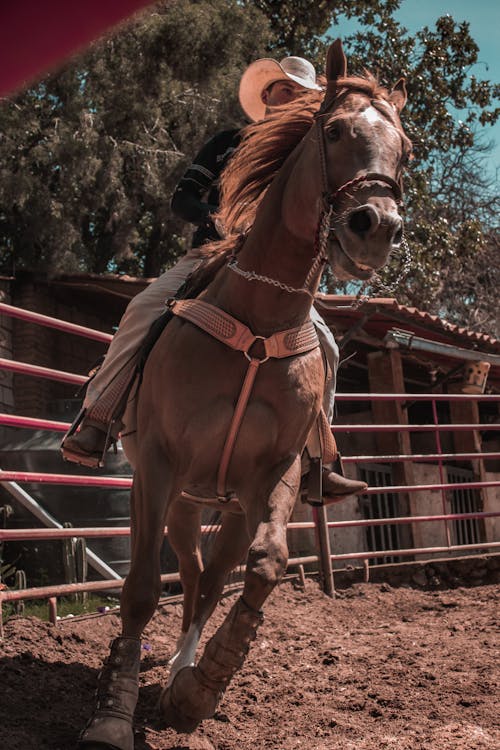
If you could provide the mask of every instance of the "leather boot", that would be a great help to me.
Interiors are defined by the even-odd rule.
[[[67,461],[91,468],[103,467],[105,453],[114,441],[114,440],[105,430],[95,426],[83,424],[79,431],[72,434],[68,434],[64,439],[61,445],[61,451],[63,458]]]
[[[98,678],[96,710],[81,735],[78,748],[82,750],[100,745],[115,750],[134,750],[133,718],[138,696],[138,679],[140,663],[141,647],[139,638],[117,637],[111,644],[110,654]]]
[[[349,479],[332,470],[331,464],[322,465],[321,459],[310,459],[307,450],[302,455],[301,501],[317,507],[338,502],[351,495],[362,494],[367,488],[367,484],[362,481]]]
[[[368,485],[362,481],[349,479],[331,470],[327,467],[323,467],[322,477],[323,497],[325,498],[326,504],[339,501],[350,495],[360,494],[366,490]]]
[[[262,612],[253,610],[240,597],[233,606],[222,625],[208,642],[197,667],[186,667],[179,671],[171,685],[162,694],[160,702],[163,717],[168,724],[180,732],[192,732],[203,719],[211,718],[214,714],[221,697],[232,677],[243,664],[251,643],[256,637],[257,629],[263,620]]]

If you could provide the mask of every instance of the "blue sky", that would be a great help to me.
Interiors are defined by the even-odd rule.
[[[448,14],[452,15],[456,22],[467,21],[470,25],[470,32],[479,48],[478,63],[470,72],[480,79],[487,79],[494,83],[500,82],[500,0],[403,0],[400,9],[396,14],[397,20],[405,26],[411,34],[426,26],[433,28],[438,17]],[[500,183],[500,122],[495,125],[482,129],[487,141],[495,141],[495,147],[491,154],[491,170],[493,175]],[[333,33],[348,34],[351,26],[342,22],[339,27],[334,27]],[[459,111],[456,118],[460,118]]]

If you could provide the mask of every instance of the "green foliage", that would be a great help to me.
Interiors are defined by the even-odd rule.
[[[168,204],[175,184],[199,146],[218,129],[242,123],[236,96],[241,70],[258,56],[306,55],[322,70],[328,28],[344,38],[351,73],[361,72],[365,66],[389,86],[405,75],[410,99],[402,117],[416,153],[406,180],[406,234],[413,254],[412,275],[394,289],[398,300],[499,335],[497,317],[498,259],[498,195],[487,167],[486,127],[498,120],[500,86],[470,73],[479,53],[467,23],[445,15],[412,37],[393,19],[399,0],[177,0],[160,4],[129,27],[94,46],[81,59],[0,106],[0,272],[9,273],[21,267],[55,273],[66,271],[120,272],[155,276],[185,251],[190,228],[173,217]],[[342,34],[343,19],[356,17],[362,30],[348,37]],[[386,283],[397,278],[398,258],[384,273]]]
[[[384,84],[390,86],[402,75],[407,79],[408,104],[403,113],[403,124],[414,145],[414,158],[406,178],[406,234],[412,254],[411,274],[392,292],[400,301],[443,316],[450,320],[499,335],[496,293],[500,273],[497,259],[499,198],[494,179],[488,172],[488,146],[480,132],[483,125],[495,123],[500,115],[500,109],[494,106],[500,94],[500,86],[471,76],[470,69],[477,61],[478,49],[465,22],[457,23],[450,15],[439,18],[433,31],[426,26],[412,38],[390,16],[370,14],[371,27],[356,34],[347,43],[352,70],[359,70],[370,60],[377,60],[376,71]],[[399,258],[382,275],[386,282],[396,281]]]
[[[248,60],[263,54],[268,38],[267,23],[257,11],[244,10],[237,1],[209,0],[198,2],[179,1],[158,6],[129,28],[94,46],[85,56],[11,101],[5,101],[0,110],[0,206],[0,267],[3,273],[26,267],[51,273],[89,271],[98,273],[113,271],[154,276],[184,251],[188,229],[173,218],[168,204],[175,184],[198,147],[221,126],[234,125],[239,115],[236,96],[238,78]]]
[[[71,616],[76,616],[96,613],[102,608],[107,607],[111,610],[116,609],[118,612],[119,600],[112,597],[91,595],[83,602],[76,601],[74,597],[63,597],[58,599],[57,613],[60,618]],[[48,621],[49,615],[48,604],[46,600],[25,600],[22,615],[24,617],[36,617],[41,620]],[[4,604],[4,615],[6,620],[18,614],[13,602],[8,602]]]
[[[269,20],[271,30],[274,36],[274,50],[282,50],[283,54],[305,56],[317,61],[324,49],[324,36],[333,24],[338,24],[343,17],[350,18],[356,17],[363,23],[367,25],[374,23],[378,15],[390,18],[392,13],[399,7],[401,0],[247,0],[244,5],[257,7]]]

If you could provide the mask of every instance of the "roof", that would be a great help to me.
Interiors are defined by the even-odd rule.
[[[330,324],[344,328],[368,315],[370,327],[384,327],[381,322],[389,319],[400,324],[406,324],[415,329],[414,333],[428,334],[434,340],[457,344],[461,340],[461,345],[476,349],[484,348],[493,353],[500,353],[500,341],[492,336],[450,322],[437,315],[433,315],[417,308],[399,304],[395,298],[369,298],[356,308],[357,297],[349,295],[318,294],[316,306]],[[92,295],[116,296],[125,301],[132,298],[154,280],[123,275],[80,274],[70,275],[66,274],[51,280],[50,285],[76,290]]]
[[[456,366],[462,350],[478,353],[477,360],[486,359],[491,363],[489,382],[496,381],[500,385],[500,364],[497,360],[500,355],[500,341],[492,336],[456,324],[417,308],[399,304],[395,298],[376,297],[363,300],[360,304],[356,296],[319,294],[316,303],[317,309],[334,331],[337,339],[346,353],[353,348],[349,343],[356,344],[357,357],[363,359],[368,351],[388,347],[386,336],[392,331],[403,331],[431,342],[457,348],[453,354],[446,350],[420,354],[420,361],[430,365],[435,362],[449,369]],[[59,298],[74,303],[82,302],[96,309],[113,310],[120,317],[130,300],[154,280],[130,276],[107,274],[66,274],[49,280],[43,280]],[[411,355],[410,348],[401,346],[401,353]]]
[[[500,354],[500,341],[492,336],[452,323],[440,317],[414,307],[399,304],[395,298],[370,298],[357,307],[353,307],[357,300],[355,296],[319,294],[316,307],[329,323],[340,328],[347,328],[366,317],[365,328],[385,334],[388,322],[397,323],[399,327],[406,324],[413,333],[444,343],[452,343],[471,349],[481,349],[493,354]]]

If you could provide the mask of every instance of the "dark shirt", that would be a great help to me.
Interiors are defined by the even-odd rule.
[[[198,225],[193,236],[192,247],[198,247],[207,242],[220,239],[210,215],[216,211],[219,205],[219,178],[229,159],[240,141],[240,131],[235,129],[218,132],[201,149],[179,182],[172,197],[171,208],[175,214],[186,221]]]

